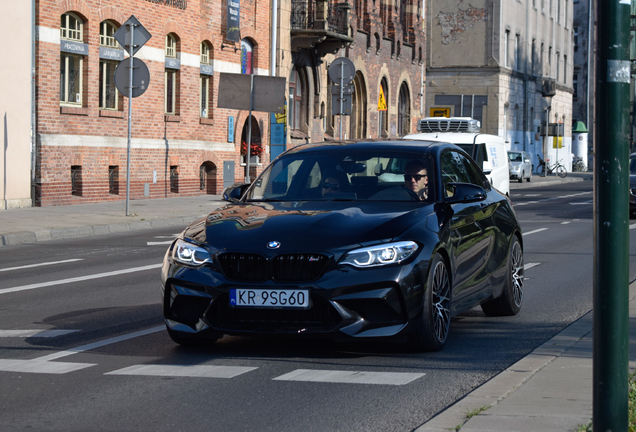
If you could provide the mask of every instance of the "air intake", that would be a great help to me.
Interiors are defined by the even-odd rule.
[[[481,126],[479,121],[468,117],[453,117],[449,118],[439,117],[431,117],[422,119],[418,123],[418,131],[423,133],[432,132],[479,132]]]

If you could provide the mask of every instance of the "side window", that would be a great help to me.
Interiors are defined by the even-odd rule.
[[[471,183],[483,186],[483,183],[477,175],[473,166],[469,160],[461,154],[455,151],[448,150],[443,153],[441,157],[441,169],[442,179],[444,186],[445,197],[452,196],[453,188],[448,184],[453,183]]]

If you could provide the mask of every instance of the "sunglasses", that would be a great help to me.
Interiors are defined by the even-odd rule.
[[[412,175],[405,174],[404,177],[406,181],[410,181],[413,179],[417,182],[418,182],[423,178],[428,176],[426,175],[422,175],[418,174]]]
[[[338,191],[340,187],[340,185],[326,182],[324,182],[322,183],[322,187],[323,189],[327,189],[329,188],[333,190],[334,191]]]

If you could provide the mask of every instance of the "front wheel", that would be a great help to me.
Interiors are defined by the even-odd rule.
[[[427,282],[425,287],[422,316],[411,337],[411,344],[414,350],[419,352],[432,351],[438,351],[442,349],[447,339],[449,331],[451,317],[450,313],[451,303],[451,283],[446,264],[442,256],[438,252],[434,257],[430,268]]]
[[[557,173],[559,177],[564,178],[567,176],[567,172],[565,168],[566,167],[560,166],[557,169]]]
[[[523,181],[524,175],[525,177],[525,172],[522,172],[519,178],[518,179],[518,183],[522,183]]]
[[[524,278],[524,272],[523,253],[520,242],[514,234],[510,249],[508,260],[508,273],[501,296],[482,304],[481,307],[485,314],[491,316],[510,316],[515,315],[520,311],[523,300]]]

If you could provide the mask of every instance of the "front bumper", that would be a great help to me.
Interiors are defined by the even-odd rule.
[[[167,257],[162,270],[162,294],[164,315],[168,328],[174,331],[205,337],[220,338],[223,334],[238,335],[302,335],[356,338],[392,337],[403,333],[408,326],[409,321],[421,314],[422,296],[424,286],[421,282],[426,269],[421,265],[410,264],[389,266],[382,268],[359,270],[348,266],[340,267],[331,266],[320,279],[307,283],[277,283],[273,281],[258,283],[245,283],[228,280],[211,266],[189,268],[176,264]],[[231,307],[229,300],[230,288],[281,289],[302,289],[310,291],[311,305],[309,309],[251,308]]]

